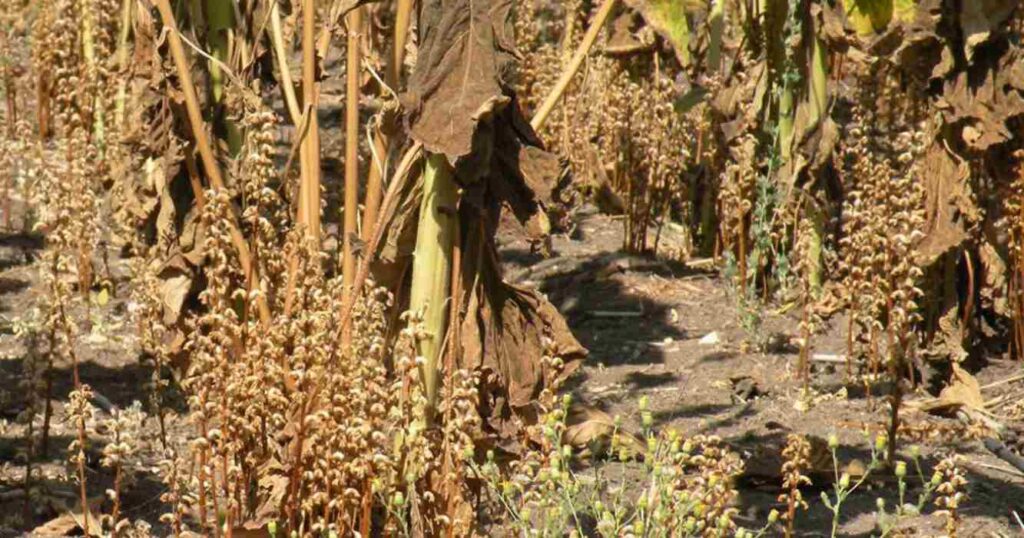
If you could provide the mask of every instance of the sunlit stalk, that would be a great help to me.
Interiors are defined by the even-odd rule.
[[[426,335],[418,341],[418,353],[426,361],[420,370],[428,407],[427,417],[430,421],[437,403],[439,372],[439,354],[445,333],[454,243],[458,221],[456,207],[458,195],[451,168],[443,155],[431,155],[426,162],[423,181],[423,196],[421,203],[413,265],[412,282],[410,294],[410,311],[422,315],[422,327]]]
[[[358,214],[359,174],[358,159],[359,133],[360,63],[361,59],[360,40],[362,29],[362,8],[356,8],[346,16],[348,28],[347,43],[346,87],[346,134],[343,241],[343,261],[342,265],[344,290],[351,290],[355,277],[356,268],[355,251],[353,242],[357,233]]]
[[[307,126],[301,148],[301,172],[300,203],[302,207],[300,211],[300,223],[304,225],[309,238],[316,244],[320,244],[321,224],[320,209],[321,203],[320,180],[320,141],[317,116],[318,100],[318,90],[316,82],[315,25],[315,2],[311,0],[302,0],[302,67],[303,103],[308,115]]]

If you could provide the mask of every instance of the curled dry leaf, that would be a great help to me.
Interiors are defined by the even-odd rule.
[[[921,403],[919,409],[928,412],[950,414],[962,409],[978,411],[985,411],[985,406],[979,383],[973,376],[956,363],[952,363],[952,375],[949,385],[941,391],[938,398]]]
[[[615,426],[614,420],[608,413],[586,405],[574,403],[569,410],[566,422],[567,426],[563,436],[563,442],[578,449],[592,449],[596,448],[601,451],[605,451],[613,445],[621,449],[625,449],[630,456],[642,455],[646,450],[646,445],[635,436]]]

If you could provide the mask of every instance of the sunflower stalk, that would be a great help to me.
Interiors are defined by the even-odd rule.
[[[417,352],[424,360],[420,373],[427,400],[427,422],[431,422],[438,402],[439,384],[439,358],[446,329],[452,260],[458,223],[457,205],[458,191],[453,178],[453,172],[443,156],[434,154],[427,159],[423,179],[423,190],[417,231],[410,296],[410,310],[422,316],[423,337],[419,339]]]

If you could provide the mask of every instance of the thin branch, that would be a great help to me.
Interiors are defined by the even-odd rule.
[[[296,96],[293,82],[287,60],[288,56],[284,41],[279,6],[277,0],[272,0],[270,13],[271,25],[271,38],[280,73],[280,81],[286,102],[293,124],[299,125],[302,114]]]
[[[530,122],[534,130],[539,130],[561,98],[594,44],[602,28],[618,0],[605,0],[596,14],[579,47],[574,54],[569,64],[562,73],[555,86],[538,109]]]

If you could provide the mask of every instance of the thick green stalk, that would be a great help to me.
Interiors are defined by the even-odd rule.
[[[205,12],[207,23],[207,41],[210,47],[211,55],[221,62],[226,62],[227,58],[228,48],[226,32],[233,28],[233,8],[230,0],[205,0]],[[224,75],[219,65],[215,62],[210,62],[209,68],[211,83],[211,90],[214,100],[218,103],[222,101],[224,92]]]
[[[813,41],[811,56],[809,97],[811,105],[811,123],[815,124],[827,114],[827,83],[828,75],[825,46],[820,38],[816,36]]]
[[[794,91],[791,85],[783,81],[779,103],[777,125],[778,130],[779,152],[783,162],[788,162],[792,155],[792,141],[795,111],[794,100]]]
[[[443,155],[431,155],[427,160],[424,173],[423,190],[415,249],[410,297],[410,310],[422,315],[422,327],[426,335],[418,344],[418,353],[426,360],[420,372],[428,407],[427,419],[429,424],[437,404],[439,373],[439,355],[446,332],[447,302],[450,296],[450,280],[452,260],[458,217],[456,210],[458,195],[451,168]]]
[[[827,114],[827,81],[828,77],[824,46],[820,38],[815,37],[812,45],[808,98],[810,102],[810,121],[812,125],[818,124]],[[807,216],[812,219],[810,244],[807,252],[808,280],[813,298],[818,296],[822,288],[822,260],[821,253],[825,214],[820,208],[810,208]]]
[[[206,0],[207,38],[211,51],[211,55],[220,62],[227,64],[229,60],[229,47],[227,34],[235,28],[234,11],[232,0]],[[222,105],[224,97],[225,76],[218,62],[209,62],[209,67],[211,91],[214,102]],[[240,128],[233,122],[224,117],[220,117],[220,122],[223,127],[231,155],[235,156],[241,151],[242,135]]]

